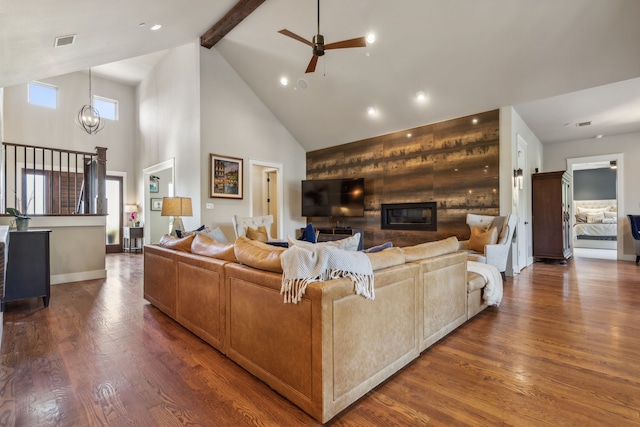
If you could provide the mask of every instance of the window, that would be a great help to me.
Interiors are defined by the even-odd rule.
[[[101,118],[105,119],[114,120],[118,120],[118,101],[105,98],[93,95],[93,106],[98,112]]]
[[[32,82],[28,84],[28,102],[34,105],[38,105],[51,108],[57,108],[57,87],[37,82]]]

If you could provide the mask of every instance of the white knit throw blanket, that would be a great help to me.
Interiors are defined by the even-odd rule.
[[[374,279],[372,266],[368,257],[362,252],[343,250],[332,246],[322,245],[314,245],[311,249],[300,245],[294,245],[282,253],[281,260],[283,271],[281,292],[284,296],[284,303],[298,303],[302,298],[308,285],[313,282],[342,278],[349,278],[353,281],[355,294],[365,296],[363,297],[374,300]]]
[[[494,306],[499,306],[503,295],[503,282],[501,274],[495,266],[473,261],[467,261],[467,270],[482,275],[487,284],[485,286],[483,290],[483,299],[487,305]]]

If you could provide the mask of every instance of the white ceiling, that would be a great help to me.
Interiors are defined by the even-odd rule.
[[[365,48],[331,50],[319,60],[315,74],[303,73],[311,57],[311,47],[276,32],[285,28],[309,40],[316,32],[316,2],[312,0],[268,0],[215,46],[235,70],[307,150],[318,149],[461,116],[512,105],[544,143],[640,131],[640,0],[397,0],[322,0],[320,32],[328,43],[376,33],[377,41]],[[168,48],[194,41],[227,12],[237,0],[191,0],[187,5],[181,0],[111,1],[108,6],[92,7],[87,1],[61,0],[54,2],[0,0],[0,87],[93,67],[95,73],[134,85]],[[53,49],[54,36],[76,33],[76,45]],[[418,103],[414,98],[418,90],[427,93],[427,103]],[[365,111],[370,105],[378,109],[378,115],[370,118]],[[114,64],[109,63],[146,54],[154,55]],[[148,30],[156,22],[164,27],[155,33]],[[592,126],[577,128],[574,123],[592,121]],[[285,75],[291,83],[285,87],[278,82]],[[298,79],[306,79],[308,90],[297,84]]]

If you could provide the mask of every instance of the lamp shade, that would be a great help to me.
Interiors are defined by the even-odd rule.
[[[185,197],[163,197],[161,216],[192,216],[192,207],[191,198]]]
[[[124,207],[124,211],[125,213],[129,213],[137,211],[137,205],[133,204],[129,204],[131,205],[125,205]]]

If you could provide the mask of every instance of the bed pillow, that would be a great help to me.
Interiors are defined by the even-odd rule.
[[[585,213],[579,213],[575,215],[576,221],[576,223],[587,223],[587,214]]]
[[[613,211],[608,211],[610,212],[604,212],[604,218],[607,219],[617,219],[617,212]]]
[[[480,228],[476,226],[472,228],[468,246],[469,249],[476,252],[484,253],[485,246],[487,245],[496,244],[498,236],[498,231],[496,227],[492,227],[485,231]]]
[[[587,213],[587,223],[602,223],[604,219],[604,212],[601,212],[597,213]]]

